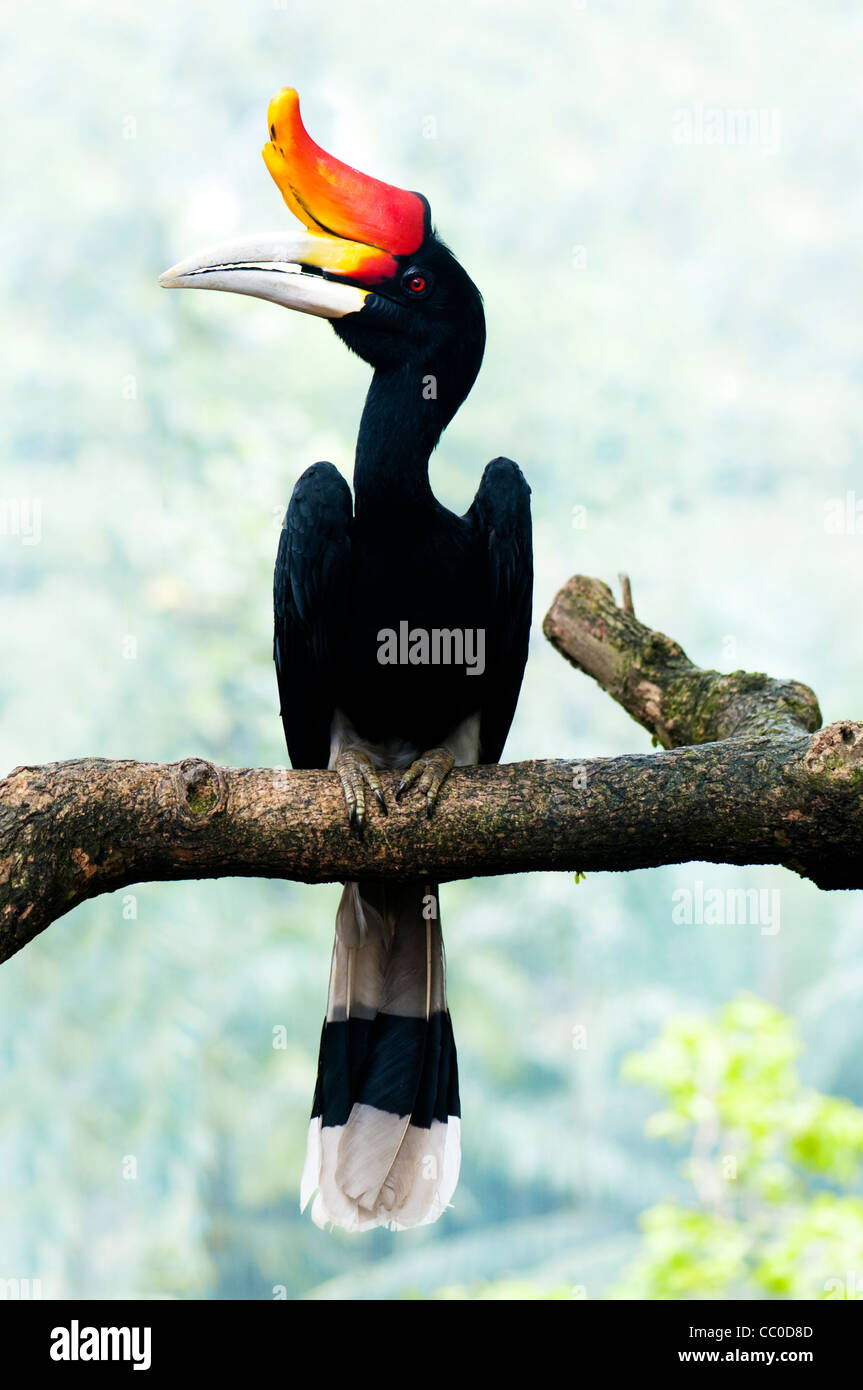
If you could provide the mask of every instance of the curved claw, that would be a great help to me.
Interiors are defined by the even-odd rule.
[[[362,838],[365,826],[366,812],[365,786],[372,791],[383,813],[387,815],[387,808],[379,775],[367,754],[359,749],[349,748],[342,751],[335,760],[334,769],[338,773],[342,786],[348,811],[349,830]]]
[[[442,784],[453,768],[455,761],[454,756],[445,748],[434,748],[421,755],[404,773],[395,793],[395,799],[399,800],[404,791],[416,784],[419,791],[426,794],[426,818],[431,818]]]

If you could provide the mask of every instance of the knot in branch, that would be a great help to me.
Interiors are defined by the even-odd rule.
[[[854,775],[863,773],[863,724],[845,720],[829,724],[815,734],[804,759],[804,765],[810,773],[824,773],[842,781],[850,781]]]
[[[198,823],[225,810],[227,796],[225,780],[221,769],[206,760],[195,758],[188,758],[176,765],[174,780],[179,809],[183,817],[189,822]]]

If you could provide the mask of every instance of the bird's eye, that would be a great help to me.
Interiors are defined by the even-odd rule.
[[[433,282],[430,274],[415,267],[411,267],[404,274],[402,278],[402,286],[412,298],[421,298],[426,296],[432,288]]]

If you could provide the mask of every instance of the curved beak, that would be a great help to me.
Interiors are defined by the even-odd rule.
[[[298,231],[239,237],[203,249],[167,270],[159,279],[161,287],[212,289],[250,295],[323,318],[337,318],[361,310],[373,285],[393,274],[396,263],[388,253],[359,243],[309,232]]]
[[[262,155],[286,202],[304,226],[301,231],[242,237],[203,249],[161,275],[162,287],[214,289],[250,295],[324,318],[335,319],[361,310],[374,288],[398,275],[399,258],[419,248],[430,227],[430,212],[425,199],[365,175],[327,154],[309,136],[302,123],[296,89],[285,88],[271,101],[267,118],[271,138]]]

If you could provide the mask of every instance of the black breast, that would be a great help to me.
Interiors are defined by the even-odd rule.
[[[440,743],[462,720],[479,709],[483,699],[487,590],[485,537],[469,522],[436,505],[390,519],[377,515],[369,521],[354,520],[351,537],[351,583],[335,699],[362,738],[372,741],[406,739],[424,750]]]

